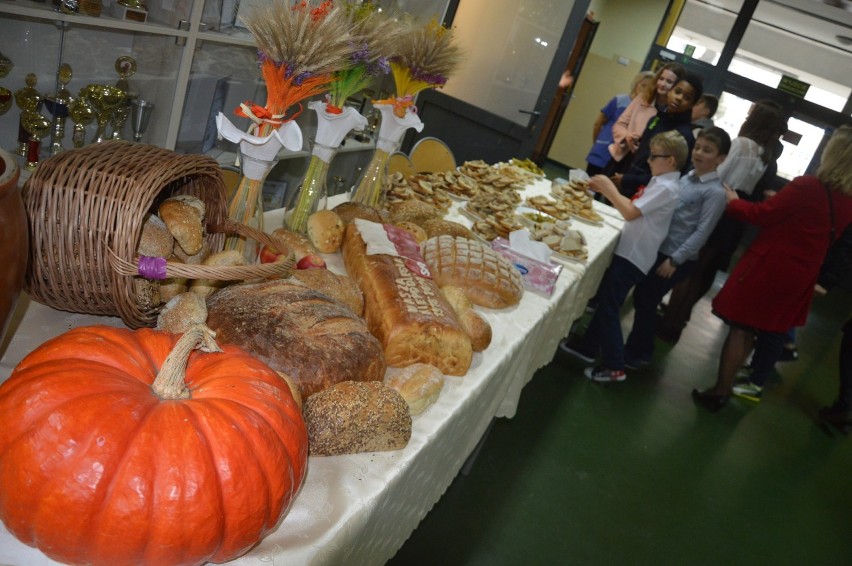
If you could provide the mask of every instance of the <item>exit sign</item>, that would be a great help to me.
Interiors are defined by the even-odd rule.
[[[782,77],[777,88],[780,91],[800,98],[804,98],[811,84],[799,80],[793,77],[785,75],[782,75]]]

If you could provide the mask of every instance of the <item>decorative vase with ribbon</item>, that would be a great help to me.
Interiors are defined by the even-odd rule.
[[[307,106],[317,113],[318,123],[315,140],[312,146],[309,164],[305,175],[297,191],[292,192],[288,199],[284,219],[285,226],[290,230],[301,233],[306,233],[308,216],[325,207],[328,194],[326,185],[329,165],[347,133],[353,129],[365,127],[368,121],[352,107],[346,107],[330,111],[326,102],[313,101]]]
[[[378,103],[373,105],[381,112],[381,120],[375,152],[370,162],[366,168],[350,200],[376,208],[381,206],[383,198],[383,186],[387,163],[389,156],[399,148],[403,135],[407,129],[412,128],[419,132],[423,129],[424,125],[411,106],[405,110],[402,117],[398,116],[393,104]]]
[[[282,147],[292,151],[301,150],[303,140],[301,129],[294,121],[285,121],[276,130],[267,124],[260,125],[258,136],[246,133],[235,126],[220,112],[216,120],[219,135],[229,141],[239,144],[241,176],[239,185],[231,197],[228,207],[228,216],[235,221],[263,231],[263,218],[262,189],[266,177],[278,161],[277,156]],[[240,250],[249,263],[255,263],[259,253],[259,244],[253,240],[248,240],[241,236],[227,236],[224,248]]]

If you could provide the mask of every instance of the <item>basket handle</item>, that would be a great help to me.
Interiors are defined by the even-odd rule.
[[[271,263],[259,264],[244,266],[214,266],[194,265],[179,263],[165,263],[165,278],[207,279],[216,280],[237,280],[273,277],[283,277],[294,268],[295,260],[294,253],[277,237],[234,221],[227,219],[223,225],[208,225],[208,231],[215,233],[221,232],[234,233],[253,239],[274,248],[279,252],[288,254],[284,260]],[[125,276],[135,276],[140,274],[139,261],[138,257],[128,261],[117,256],[111,248],[107,247],[110,255],[109,260],[110,265],[117,274]]]

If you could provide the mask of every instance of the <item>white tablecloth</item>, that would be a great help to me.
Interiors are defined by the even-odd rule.
[[[476,308],[493,326],[493,340],[486,352],[474,354],[471,370],[463,377],[448,377],[438,402],[413,419],[413,435],[407,447],[400,451],[310,458],[306,480],[291,509],[278,528],[249,553],[227,564],[234,566],[374,564],[381,564],[392,557],[446,490],[486,430],[493,417],[513,417],[524,385],[531,380],[536,370],[550,362],[558,344],[594,292],[610,260],[622,224],[616,212],[596,202],[596,209],[607,215],[605,226],[593,226],[576,222],[587,238],[590,258],[585,265],[573,264],[563,269],[552,297],[546,298],[528,291],[516,307],[499,311]],[[97,323],[122,326],[120,319],[61,312],[27,300],[19,307],[19,321],[13,322],[14,334],[0,361],[0,381],[5,380],[19,361],[43,341],[78,326]],[[0,565],[33,566],[57,564],[35,549],[23,545],[0,526]],[[528,195],[548,193],[550,182],[540,181],[528,189]],[[268,231],[280,225],[280,212],[273,211],[266,216]],[[326,256],[333,270],[343,269],[340,256]],[[457,213],[456,203],[449,217],[471,225]]]

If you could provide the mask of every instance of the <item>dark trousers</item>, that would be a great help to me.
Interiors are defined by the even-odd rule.
[[[602,363],[607,369],[624,370],[624,347],[620,316],[620,310],[631,288],[642,280],[644,273],[632,263],[622,257],[615,255],[610,266],[604,276],[596,294],[597,306],[593,317],[588,327],[581,346],[584,351],[597,353],[599,349],[602,354]]]
[[[762,387],[766,382],[775,365],[780,358],[783,351],[784,346],[789,339],[790,332],[779,333],[777,332],[766,332],[761,331],[757,332],[754,352],[752,357],[751,364],[753,370],[750,379],[751,382]]]
[[[679,282],[687,278],[695,267],[697,261],[688,261],[678,267],[671,278],[665,278],[655,274],[659,265],[671,257],[658,252],[657,260],[647,275],[637,284],[633,294],[634,314],[634,323],[625,347],[627,356],[636,361],[649,361],[653,358],[654,343],[657,321],[657,308],[665,295]]]
[[[842,330],[843,334],[841,342],[839,360],[839,373],[840,387],[838,400],[846,404],[847,410],[852,410],[852,317],[845,324]]]

